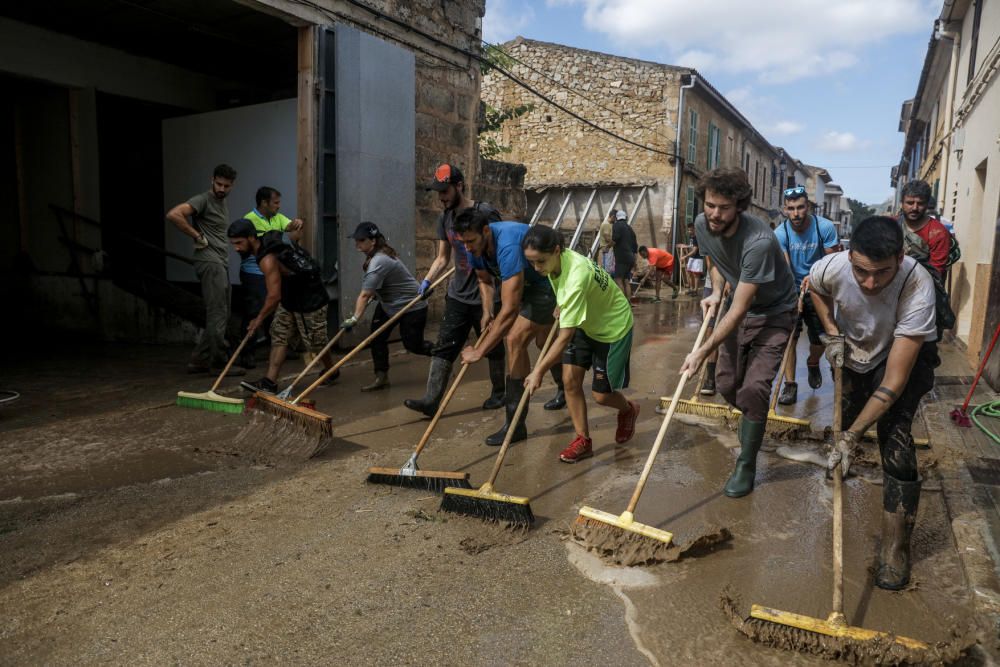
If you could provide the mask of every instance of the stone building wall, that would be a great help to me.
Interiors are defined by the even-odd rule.
[[[524,188],[525,165],[482,159],[476,180],[470,195],[475,199],[491,203],[501,214],[504,220],[515,220],[527,222],[527,201]]]

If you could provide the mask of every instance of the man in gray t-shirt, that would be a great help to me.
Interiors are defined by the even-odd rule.
[[[812,266],[810,273],[810,288],[815,309],[823,327],[827,358],[842,373],[842,431],[830,454],[828,466],[846,475],[863,435],[875,423],[883,473],[882,547],[874,579],[877,586],[898,591],[908,583],[910,570],[909,545],[917,511],[921,485],[911,427],[921,399],[934,385],[934,368],[940,363],[936,346],[935,286],[929,271],[904,253],[903,232],[898,222],[888,217],[871,217],[857,224],[851,236],[851,251],[829,255]]]
[[[230,223],[226,199],[236,178],[236,170],[225,164],[220,164],[214,170],[210,190],[192,197],[186,202],[174,206],[166,215],[166,219],[194,241],[194,268],[200,282],[206,309],[206,322],[204,332],[195,349],[188,365],[188,372],[201,372],[224,368],[229,357],[226,334],[230,313],[230,284],[228,268],[229,241],[226,234]],[[239,369],[234,367],[227,373],[234,376],[245,374]]]
[[[705,174],[697,185],[697,196],[704,201],[704,213],[696,217],[695,228],[700,252],[711,259],[712,294],[701,302],[704,317],[711,317],[720,306],[725,280],[732,288],[731,306],[706,341],[685,360],[681,370],[693,375],[714,350],[719,349],[716,383],[719,393],[742,412],[738,432],[741,450],[734,470],[723,490],[728,497],[741,497],[753,491],[757,455],[763,440],[772,385],[797,317],[795,279],[768,224],[745,212],[752,198],[752,189],[742,169],[720,167]]]
[[[455,273],[449,281],[438,338],[433,350],[425,395],[419,399],[407,399],[403,402],[407,407],[432,417],[437,409],[449,378],[454,361],[466,343],[471,329],[479,335],[484,317],[477,274],[471,267],[468,254],[452,227],[455,215],[466,208],[474,208],[488,213],[491,221],[499,222],[502,216],[490,203],[475,201],[468,197],[463,173],[454,165],[442,164],[436,169],[433,181],[425,189],[436,192],[444,209],[437,222],[436,233],[436,256],[420,284],[421,293],[454,262]],[[505,351],[502,343],[490,350],[488,354],[492,392],[483,405],[483,409],[496,409],[502,406],[505,392]]]

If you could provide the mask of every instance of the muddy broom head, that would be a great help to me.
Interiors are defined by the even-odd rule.
[[[197,393],[179,391],[177,395],[176,404],[182,407],[232,414],[241,414],[244,410],[244,400],[223,396],[212,391]]]
[[[445,488],[440,510],[476,517],[489,521],[505,523],[517,527],[529,527],[534,521],[529,498],[515,496],[494,492],[488,483],[479,489],[471,489],[451,487]]]
[[[332,436],[332,420],[330,416],[307,407],[283,400],[275,396],[257,391],[248,407],[253,410],[268,414],[297,426],[305,432],[319,436]]]
[[[618,516],[592,508],[583,506],[572,528],[572,537],[588,548],[617,563],[628,565],[651,564],[665,560],[673,538],[672,533],[635,521],[632,513],[627,511]]]

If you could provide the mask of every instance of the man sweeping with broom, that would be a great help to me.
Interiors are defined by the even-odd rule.
[[[711,259],[712,294],[701,302],[704,315],[717,310],[722,298],[724,281],[733,287],[732,303],[727,313],[716,325],[711,336],[686,358],[680,372],[694,374],[714,350],[720,349],[716,373],[717,390],[727,401],[742,412],[738,428],[740,451],[734,470],[724,487],[724,494],[733,498],[745,496],[753,491],[757,456],[765,434],[771,388],[797,316],[797,297],[792,273],[770,226],[745,212],[752,198],[752,189],[744,172],[737,168],[719,168],[706,173],[697,185],[696,194],[704,203],[704,212],[697,217],[695,225],[700,251]]]
[[[462,350],[462,361],[471,365],[483,357],[485,352],[503,341],[507,348],[508,370],[505,395],[505,421],[502,428],[486,438],[486,445],[501,446],[508,429],[515,428],[511,442],[519,442],[528,438],[525,423],[526,407],[516,424],[511,424],[524,390],[524,380],[530,369],[528,346],[533,339],[540,349],[555,320],[556,300],[549,281],[537,273],[525,259],[522,242],[529,229],[528,225],[518,222],[491,222],[488,212],[466,208],[457,217],[454,224],[455,232],[472,258],[472,266],[476,269],[483,304],[493,303],[496,279],[501,282],[501,307],[495,318],[489,309],[483,308],[482,330],[491,325],[477,347],[467,346]],[[558,377],[559,394],[562,394],[562,367],[558,364],[552,367],[553,378]]]
[[[846,428],[831,452],[828,463],[831,470],[839,465],[845,477],[863,435],[876,422],[884,478],[881,550],[874,583],[883,589],[900,590],[908,584],[910,572],[910,538],[914,525],[921,488],[911,427],[922,396],[934,386],[934,369],[938,364],[934,282],[929,273],[914,259],[904,255],[902,230],[897,222],[887,217],[874,217],[857,224],[851,237],[851,251],[824,257],[811,268],[810,283],[815,309],[825,330],[826,355],[833,366],[843,366],[842,416]]]
[[[620,444],[632,439],[639,410],[638,404],[627,399],[620,391],[628,385],[633,319],[630,304],[605,270],[583,255],[564,247],[561,235],[550,227],[535,225],[523,239],[524,256],[540,275],[547,277],[553,287],[560,312],[559,331],[547,354],[539,360],[524,382],[526,392],[532,394],[540,387],[545,373],[562,360],[563,380],[569,410],[577,436],[559,455],[561,462],[574,463],[593,455],[583,383],[587,370],[593,368],[592,390],[595,401],[600,405],[617,409],[618,421],[615,441]]]

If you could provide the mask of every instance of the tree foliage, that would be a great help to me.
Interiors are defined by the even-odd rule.
[[[512,107],[499,109],[483,103],[479,129],[479,145],[481,158],[493,159],[505,153],[512,152],[510,147],[500,143],[500,131],[505,122],[518,118],[534,110],[534,105],[529,103]],[[495,45],[485,44],[483,48],[483,60],[479,62],[483,76],[497,68],[509,69],[514,63],[513,59]]]
[[[867,218],[875,215],[875,208],[871,206],[850,198],[846,198],[852,214],[852,225],[855,225]]]

